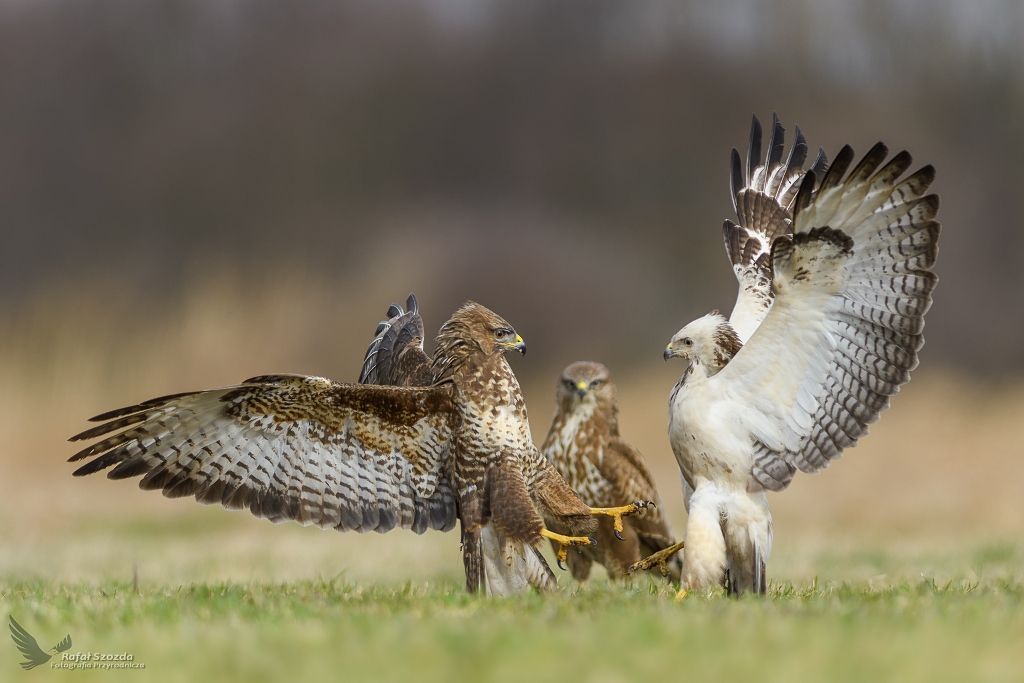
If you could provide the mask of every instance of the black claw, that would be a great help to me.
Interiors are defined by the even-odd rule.
[[[562,564],[562,562],[560,558],[556,558],[556,563],[560,570],[565,571],[566,569]]]
[[[593,537],[588,537],[589,544],[592,546],[596,546],[598,545],[596,539]]]
[[[614,530],[614,534],[616,538],[620,541],[625,541],[624,537],[620,535],[620,534],[618,530]]]

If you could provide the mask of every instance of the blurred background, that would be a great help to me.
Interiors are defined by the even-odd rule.
[[[769,122],[774,111],[832,157],[847,142],[861,154],[879,139],[937,167],[943,229],[938,287],[919,373],[863,444],[823,475],[798,478],[790,492],[776,497],[776,576],[874,576],[893,572],[1017,571],[1024,557],[1024,449],[1014,433],[1024,409],[1024,277],[1024,5],[1014,0],[636,0],[389,0],[297,3],[280,0],[0,0],[0,464],[0,572],[76,579],[129,574],[131,562],[168,581],[346,572],[366,580],[460,574],[455,535],[340,537],[140,493],[130,482],[71,479],[66,439],[97,412],[157,395],[230,383],[265,372],[303,372],[354,382],[367,342],[389,303],[416,291],[431,332],[465,299],[477,300],[505,316],[529,342],[530,355],[512,362],[526,392],[536,441],[547,433],[556,375],[569,362],[587,358],[609,364],[621,389],[624,434],[646,452],[680,531],[684,516],[665,428],[666,397],[681,368],[663,364],[660,351],[675,329],[713,308],[731,309],[736,285],[721,244],[721,223],[730,216],[729,149],[745,149],[752,112]]]

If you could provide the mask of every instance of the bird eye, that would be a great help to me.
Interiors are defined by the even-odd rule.
[[[511,335],[510,330],[506,329],[499,329],[495,331],[495,337],[500,341],[507,339]]]
[[[685,346],[690,347],[693,345],[693,340],[690,338],[685,338],[683,341]]]
[[[596,388],[600,386],[602,384],[602,380],[598,379],[597,379],[593,381],[592,381],[590,385],[592,388]]]

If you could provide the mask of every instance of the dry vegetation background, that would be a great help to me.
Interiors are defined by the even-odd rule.
[[[742,0],[715,3],[408,0],[357,3],[146,0],[2,0],[0,12],[0,574],[68,580],[129,577],[135,561],[144,580],[288,579],[340,573],[367,582],[459,576],[456,534],[343,536],[266,522],[140,492],[130,483],[71,479],[66,437],[82,429],[89,415],[151,396],[224,384],[266,372],[304,372],[354,382],[369,337],[388,304],[416,291],[431,330],[468,297],[502,313],[530,343],[530,354],[512,362],[524,385],[536,440],[543,439],[553,407],[554,378],[566,363],[585,358],[608,363],[619,382],[624,434],[646,453],[680,531],[684,519],[675,467],[665,434],[666,397],[681,368],[661,363],[661,349],[673,331],[698,314],[732,305],[736,286],[720,246],[720,224],[729,214],[728,149],[745,145],[750,112],[769,119],[774,109],[832,155],[847,141],[862,153],[879,138],[938,167],[944,229],[937,290],[921,370],[863,444],[820,476],[799,476],[788,493],[776,497],[775,577],[879,580],[888,573],[969,578],[977,569],[1020,576],[1024,527],[1024,447],[1017,436],[1023,412],[1024,190],[1024,10],[1018,2]]]

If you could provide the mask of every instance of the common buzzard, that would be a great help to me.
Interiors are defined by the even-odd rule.
[[[808,173],[801,171],[808,149],[801,133],[784,161],[783,128],[775,118],[766,156],[761,160],[761,127],[754,117],[745,174],[737,150],[732,152],[732,195],[740,225],[725,222],[725,242],[742,288],[730,321],[714,312],[686,325],[672,339],[663,356],[683,359],[688,365],[670,397],[669,437],[683,477],[688,510],[682,588],[702,590],[715,583],[725,583],[731,592],[766,592],[765,564],[771,551],[772,521],[765,491],[784,491],[797,471],[818,472],[864,436],[918,363],[924,320],[937,279],[933,271],[939,234],[937,194],[925,195],[936,174],[929,165],[900,180],[912,163],[905,150],[883,165],[889,150],[879,142],[848,174],[855,153],[846,145],[826,172],[823,154]]]
[[[634,564],[655,552],[664,550],[675,544],[654,480],[641,453],[622,438],[619,432],[616,387],[608,369],[601,363],[582,361],[567,366],[559,378],[556,390],[556,408],[552,423],[541,450],[569,485],[587,505],[598,507],[620,506],[636,500],[653,500],[656,506],[638,515],[626,518],[622,529],[616,529],[611,519],[598,519],[597,546],[579,548],[568,554],[568,563],[573,576],[581,582],[587,580],[594,560],[604,566],[609,576],[614,579],[627,575]],[[677,555],[670,558],[665,569],[678,581],[681,565]]]

